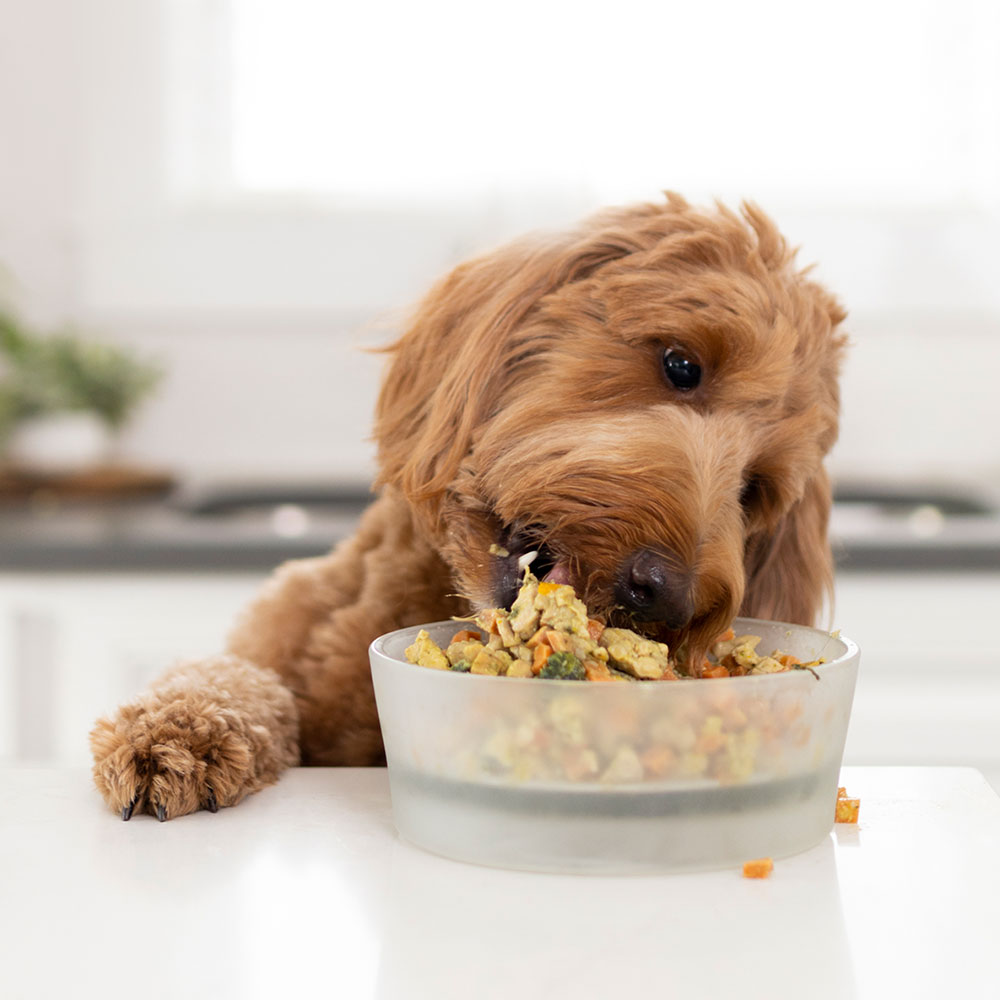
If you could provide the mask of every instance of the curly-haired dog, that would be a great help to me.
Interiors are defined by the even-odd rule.
[[[672,194],[664,202],[605,212],[565,235],[525,240],[460,266],[429,293],[393,353],[376,408],[381,493],[362,518],[358,532],[328,555],[284,565],[234,629],[227,654],[175,668],[142,697],[97,724],[91,736],[96,784],[109,804],[126,819],[137,809],[166,818],[235,804],[294,764],[369,765],[384,762],[366,648],[375,636],[400,627],[469,613],[471,606],[508,605],[515,589],[517,556],[536,548],[541,573],[576,586],[590,608],[662,635],[696,671],[704,650],[736,613],[810,624],[830,587],[831,561],[826,533],[831,491],[821,462],[837,436],[842,311],[836,300],[804,274],[772,223],[755,207],[701,211]],[[488,554],[494,542],[511,554],[505,559]]]

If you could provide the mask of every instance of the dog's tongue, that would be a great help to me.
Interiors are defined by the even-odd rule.
[[[567,565],[561,561],[557,561],[551,570],[544,576],[544,581],[556,584],[567,585],[571,583],[570,573]]]

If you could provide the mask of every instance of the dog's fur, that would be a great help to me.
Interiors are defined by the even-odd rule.
[[[462,614],[510,595],[518,554],[538,545],[593,610],[616,617],[615,584],[627,554],[644,548],[663,553],[681,567],[695,607],[692,622],[680,631],[660,631],[695,673],[708,643],[738,614],[811,624],[829,591],[832,564],[826,534],[831,492],[822,462],[837,434],[843,311],[833,297],[794,266],[794,254],[756,206],[701,212],[671,193],[664,202],[605,212],[565,235],[525,240],[460,266],[432,290],[392,352],[376,413],[380,495],[364,515],[357,533],[327,556],[285,564],[237,625],[226,655],[176,668],[141,698],[98,723],[91,737],[96,784],[111,807],[127,818],[135,809],[168,818],[198,809],[234,804],[293,764],[368,765],[385,762],[366,655],[371,639],[392,629]],[[662,353],[670,347],[698,360],[704,376],[697,389],[681,393],[663,376]],[[510,550],[508,559],[488,554],[494,542]]]

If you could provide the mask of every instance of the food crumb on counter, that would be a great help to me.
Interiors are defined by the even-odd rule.
[[[840,786],[838,790],[835,812],[835,822],[846,824],[857,824],[858,820],[860,804],[860,799],[856,798],[848,798],[845,786]]]
[[[743,877],[750,878],[760,879],[769,877],[774,868],[773,861],[770,857],[751,860],[744,863],[742,871]]]

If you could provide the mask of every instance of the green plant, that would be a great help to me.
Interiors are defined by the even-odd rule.
[[[0,309],[0,348],[5,356],[14,359],[22,357],[27,348],[29,338],[19,323],[12,314]]]
[[[20,421],[45,412],[52,407],[53,402],[39,380],[31,359],[33,352],[31,337],[13,315],[0,309],[0,449],[5,444],[14,428]]]
[[[0,309],[0,447],[18,423],[35,416],[64,411],[90,412],[99,418],[113,434],[120,431],[141,401],[156,387],[163,375],[162,367],[143,360],[125,348],[95,341],[72,332],[44,335],[30,329],[11,312]]]
[[[57,386],[63,395],[65,408],[93,412],[113,432],[120,431],[138,404],[159,383],[163,373],[159,367],[140,360],[130,352],[116,346],[83,339],[73,335],[59,335],[48,339],[42,346],[40,360],[50,385]]]
[[[0,384],[0,452],[2,452],[12,430],[19,418],[20,404],[16,393],[12,391],[10,387],[4,384]]]

